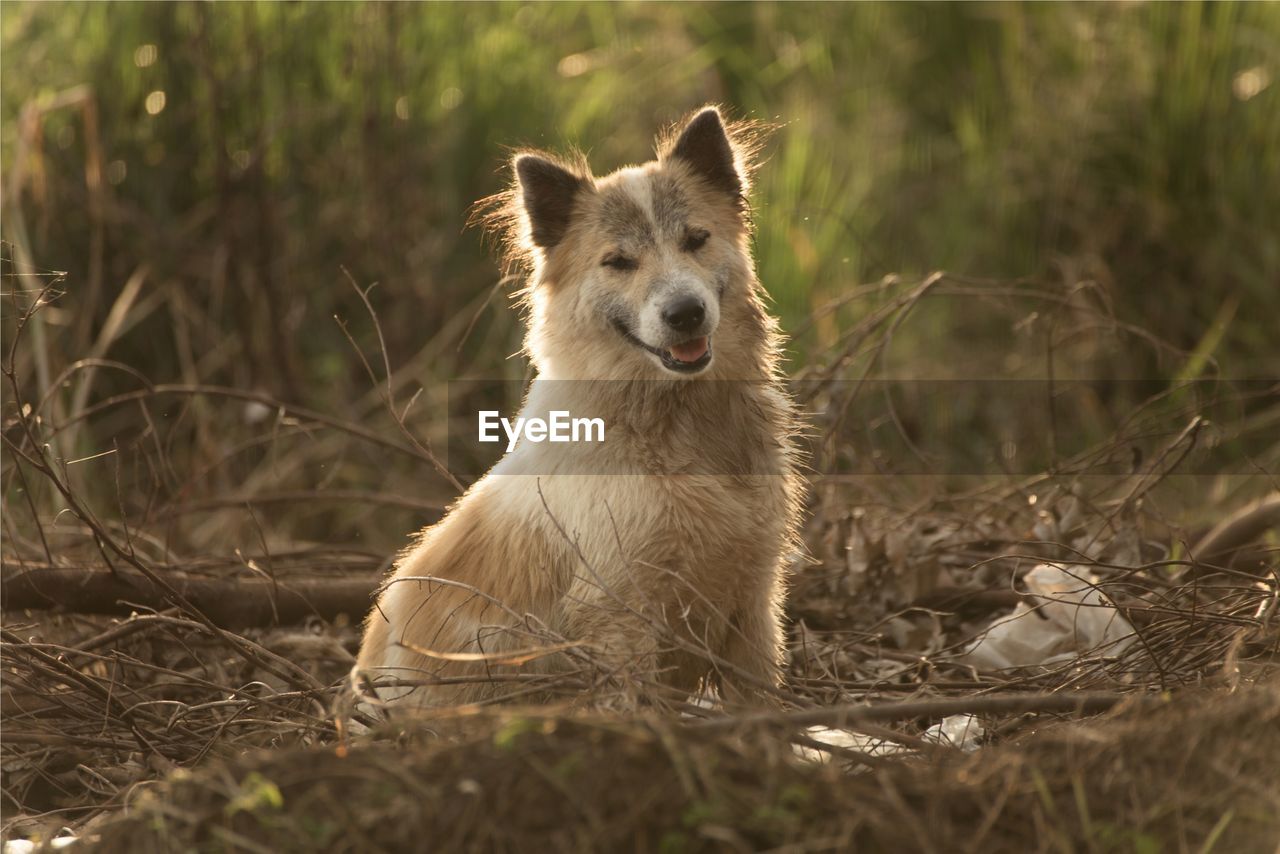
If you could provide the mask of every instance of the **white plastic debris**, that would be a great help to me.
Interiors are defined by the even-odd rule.
[[[965,752],[974,752],[979,746],[979,741],[983,736],[985,731],[977,717],[971,714],[957,714],[946,717],[939,723],[927,729],[922,735],[923,739],[945,745],[953,746]]]
[[[806,729],[806,734],[810,739],[833,747],[844,748],[873,756],[887,756],[903,752],[906,748],[902,745],[886,739],[848,730],[821,726],[811,726]],[[797,756],[804,760],[820,764],[828,761],[832,758],[832,754],[819,748],[796,743],[793,747]]]
[[[817,726],[806,728],[806,734],[810,739],[830,746],[844,748],[877,757],[884,757],[909,752],[910,748],[885,737],[873,736],[845,729]],[[920,739],[938,744],[955,747],[969,753],[977,749],[984,730],[976,716],[968,714],[958,714],[947,717],[921,734]],[[820,764],[832,759],[832,754],[819,748],[797,743],[794,747],[796,755],[803,760]]]
[[[1050,664],[1071,659],[1084,652],[1095,649],[1106,656],[1118,655],[1133,641],[1134,629],[1105,598],[1097,587],[1098,578],[1082,566],[1040,564],[1025,576],[1024,583],[1036,603],[1020,602],[1010,615],[998,619],[971,644],[958,660],[981,669],[992,670]]]
[[[78,839],[73,836],[60,836],[49,840],[43,849],[36,842],[26,839],[17,839],[4,842],[3,849],[3,854],[32,854],[37,851],[44,850],[59,850],[66,849],[73,845]]]

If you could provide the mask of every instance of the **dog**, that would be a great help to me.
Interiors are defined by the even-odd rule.
[[[527,326],[525,350],[536,372],[520,415],[585,411],[602,418],[608,432],[604,443],[567,447],[521,441],[401,555],[368,618],[353,677],[365,693],[387,707],[442,707],[535,697],[541,676],[575,669],[594,685],[611,684],[626,704],[714,689],[724,701],[769,702],[781,681],[785,654],[783,610],[788,567],[796,549],[802,494],[795,441],[798,420],[779,373],[782,338],[754,272],[748,195],[758,132],[749,122],[728,123],[714,105],[697,112],[658,139],[656,160],[596,179],[581,155],[565,158],[527,149],[512,157],[512,189],[481,204],[485,221],[503,237],[509,258],[528,274],[520,298]]]

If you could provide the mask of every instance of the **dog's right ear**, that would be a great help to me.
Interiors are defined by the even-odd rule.
[[[534,153],[523,153],[516,156],[514,163],[520,198],[528,219],[531,238],[534,244],[544,249],[550,249],[562,240],[569,227],[577,195],[589,186],[587,180],[547,157]]]

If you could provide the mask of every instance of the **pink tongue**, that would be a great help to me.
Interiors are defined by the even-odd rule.
[[[696,362],[704,356],[708,349],[708,338],[700,337],[678,345],[672,346],[669,351],[673,357],[679,361],[687,363]]]

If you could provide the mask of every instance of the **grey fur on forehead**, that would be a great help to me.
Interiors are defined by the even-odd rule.
[[[655,239],[651,218],[634,197],[621,187],[613,187],[601,192],[601,202],[598,212],[601,227],[609,234],[619,240],[641,243],[652,243]]]
[[[651,188],[655,220],[660,230],[672,236],[678,236],[686,226],[689,210],[687,200],[677,180],[670,176],[659,173],[650,176]]]
[[[638,199],[630,193],[625,185],[611,187],[601,192],[601,203],[599,209],[599,225],[616,239],[643,243],[654,243],[658,233],[670,239],[679,238],[685,229],[689,212],[688,202],[676,179],[662,174],[650,174],[643,179],[649,182],[649,198],[653,210],[645,210]]]

